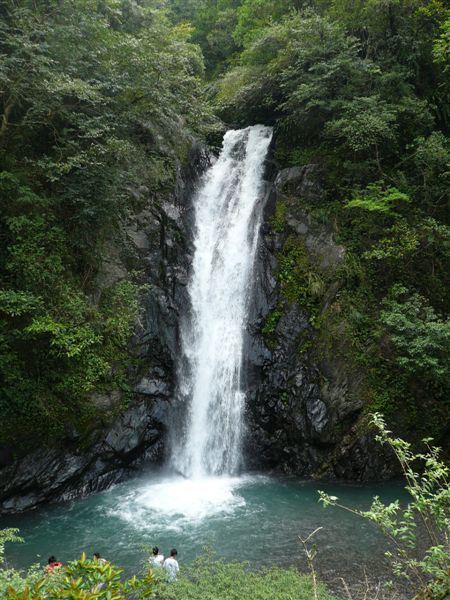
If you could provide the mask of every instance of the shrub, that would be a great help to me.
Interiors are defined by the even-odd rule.
[[[257,571],[251,571],[246,563],[226,563],[221,560],[214,560],[210,553],[200,557],[191,564],[183,569],[183,573],[175,583],[167,583],[161,580],[156,586],[156,599],[161,600],[220,600],[293,600],[311,600],[314,596],[312,577],[299,573],[295,568],[283,569],[274,567]],[[318,600],[335,600],[327,591],[324,586],[318,586]]]
[[[142,600],[153,596],[154,575],[150,570],[142,579],[136,577],[123,581],[121,577],[123,570],[105,561],[90,560],[83,554],[79,560],[73,561],[66,566],[56,568],[53,572],[43,574],[41,569],[37,565],[31,568],[25,576],[12,569],[0,571],[0,592],[5,600],[57,600],[67,598],[74,600]]]
[[[326,506],[338,506],[375,523],[386,536],[389,542],[389,548],[385,555],[391,560],[393,573],[399,577],[405,578],[412,583],[417,591],[415,598],[425,600],[446,600],[450,594],[450,486],[449,481],[450,469],[440,458],[438,449],[429,445],[430,440],[424,440],[426,451],[422,453],[412,452],[410,443],[392,436],[380,415],[374,414],[372,422],[378,430],[377,440],[391,447],[401,465],[406,481],[405,489],[409,492],[412,500],[403,508],[398,500],[387,505],[383,504],[379,497],[375,497],[369,511],[354,510],[339,504],[338,498],[319,491],[321,502]]]

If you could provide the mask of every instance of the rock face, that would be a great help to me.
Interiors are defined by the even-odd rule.
[[[308,311],[298,303],[281,301],[278,257],[287,238],[293,236],[304,244],[309,259],[316,269],[332,273],[338,269],[346,251],[335,242],[331,227],[317,224],[303,207],[302,198],[310,207],[320,198],[319,171],[314,165],[283,170],[277,174],[269,162],[267,172],[272,182],[267,184],[264,222],[254,275],[254,292],[250,308],[250,321],[246,337],[246,378],[247,400],[245,456],[247,468],[318,477],[335,477],[362,481],[391,476],[395,471],[392,458],[375,443],[362,414],[363,375],[349,367],[344,344],[337,340],[333,352],[321,356],[316,350],[319,342]],[[179,319],[188,305],[187,286],[192,250],[193,213],[191,200],[197,180],[209,163],[208,156],[201,147],[193,147],[188,168],[179,168],[175,190],[171,197],[149,198],[146,189],[130,190],[141,209],[126,220],[116,239],[110,240],[92,297],[97,302],[103,289],[126,277],[130,271],[142,271],[142,283],[148,285],[143,321],[138,324],[130,348],[141,366],[129,374],[134,386],[133,397],[126,412],[118,410],[123,400],[119,392],[93,395],[92,400],[98,410],[110,416],[117,409],[119,416],[91,433],[88,441],[72,436],[62,451],[42,449],[17,460],[8,452],[0,453],[0,513],[12,513],[33,508],[44,502],[70,500],[104,489],[134,473],[145,463],[161,463],[164,457],[168,425],[172,417],[176,361],[179,350]],[[323,313],[339,289],[339,284],[331,277],[324,295]],[[285,208],[283,231],[274,232],[273,219],[280,202]],[[265,322],[275,310],[279,312],[269,341],[263,332]]]
[[[330,273],[319,318],[325,315],[328,305],[339,290],[339,285],[333,277],[345,257],[345,249],[336,243],[331,228],[316,223],[303,207],[314,205],[323,193],[319,183],[320,173],[315,165],[282,170],[277,175],[268,193],[265,223],[259,251],[259,261],[256,273],[247,346],[248,399],[247,406],[246,467],[254,469],[269,469],[291,474],[363,481],[392,476],[395,468],[391,455],[377,444],[362,413],[364,377],[351,367],[350,357],[346,357],[345,335],[332,341],[333,351],[322,354],[318,351],[320,342],[307,310],[297,304],[282,299],[277,278],[277,259],[287,239],[294,239],[304,247],[310,264],[319,272]],[[283,226],[278,233],[273,230],[273,215],[281,204],[283,208]],[[263,332],[269,315],[276,315],[269,342]]]
[[[130,271],[140,271],[142,283],[148,285],[142,321],[136,325],[136,332],[130,344],[130,351],[140,366],[130,373],[130,379],[134,384],[134,392],[128,408],[123,413],[123,399],[120,392],[102,395],[96,393],[91,399],[98,411],[105,413],[105,427],[99,427],[81,442],[76,433],[69,437],[64,449],[41,449],[16,460],[9,451],[0,455],[0,513],[8,514],[33,508],[44,502],[70,500],[104,489],[134,473],[145,463],[161,463],[164,457],[164,446],[175,379],[174,366],[178,350],[178,327],[180,312],[185,309],[187,276],[190,260],[190,233],[192,229],[191,200],[196,182],[209,163],[209,158],[203,147],[193,146],[187,168],[179,167],[173,196],[150,197],[146,189],[130,190],[140,208],[139,212],[129,215],[115,238],[110,240],[104,250],[105,259],[97,278],[92,295],[92,301],[97,302],[103,289],[127,277]]]
[[[138,402],[115,422],[112,428],[91,447],[87,451],[75,447],[63,451],[42,449],[6,467],[1,470],[2,496],[1,508],[3,513],[17,512],[29,509],[49,500],[71,500],[104,489],[121,480],[131,471],[136,469],[145,461],[156,461],[161,458],[163,450],[161,435],[164,424],[164,409],[160,403],[143,400]]]

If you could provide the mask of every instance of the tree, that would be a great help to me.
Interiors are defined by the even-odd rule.
[[[426,300],[418,294],[410,294],[406,288],[400,285],[395,285],[383,304],[383,310],[381,314],[381,322],[385,327],[395,349],[395,359],[398,364],[409,373],[413,374],[418,371],[423,373],[424,377],[439,384],[444,388],[450,384],[450,320],[440,318]]]
[[[178,161],[185,160],[194,135],[201,137],[214,123],[202,90],[203,62],[199,48],[190,42],[191,27],[169,23],[163,4],[81,0],[56,3],[40,1],[1,3],[0,40],[2,59],[0,70],[0,233],[2,241],[0,252],[0,360],[2,425],[0,429],[0,442],[26,446],[63,440],[68,431],[89,429],[96,417],[90,397],[94,390],[127,389],[128,342],[137,318],[139,286],[132,279],[119,282],[103,292],[98,304],[91,301],[105,241],[114,235],[124,218],[139,206],[129,189],[144,189],[148,200],[166,192],[173,185]]]

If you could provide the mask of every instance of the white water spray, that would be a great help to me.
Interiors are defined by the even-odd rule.
[[[189,478],[199,478],[212,475],[234,474],[239,470],[241,455],[242,420],[245,395],[242,389],[241,378],[245,327],[251,290],[252,272],[262,214],[261,203],[264,161],[272,135],[271,128],[255,126],[243,130],[229,131],[225,136],[221,156],[205,175],[203,183],[194,201],[195,211],[195,251],[189,289],[191,311],[182,328],[182,347],[184,366],[180,375],[180,393],[189,403],[185,436],[175,447],[171,463]]]

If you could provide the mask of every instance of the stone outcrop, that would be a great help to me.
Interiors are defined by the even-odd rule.
[[[364,481],[392,476],[395,471],[393,458],[375,442],[363,412],[364,375],[353,368],[346,354],[345,335],[336,335],[331,352],[321,353],[319,335],[305,307],[284,301],[280,310],[280,288],[278,280],[278,256],[288,236],[294,236],[303,242],[313,268],[330,274],[337,271],[345,256],[345,249],[336,243],[331,227],[317,223],[305,208],[318,201],[322,193],[319,169],[313,165],[282,170],[278,174],[273,163],[268,163],[265,213],[254,276],[254,290],[246,339],[245,385],[247,389],[245,460],[246,468],[299,475]],[[134,386],[133,398],[124,412],[121,393],[97,394],[91,398],[97,409],[105,414],[105,424],[91,432],[88,439],[79,440],[76,433],[69,436],[65,447],[59,450],[41,449],[17,460],[8,450],[0,454],[0,512],[11,513],[33,508],[45,502],[71,500],[109,487],[134,473],[145,464],[163,462],[167,442],[167,432],[174,408],[175,362],[178,356],[180,318],[188,306],[187,285],[192,252],[193,213],[191,200],[198,177],[210,163],[203,148],[193,146],[188,168],[180,167],[173,196],[150,197],[146,189],[130,189],[140,210],[128,216],[116,238],[109,240],[104,251],[105,258],[92,293],[92,301],[97,303],[103,289],[124,278],[132,271],[141,271],[141,282],[149,287],[144,299],[142,322],[138,323],[129,348],[140,366],[129,373]],[[324,314],[339,290],[339,282],[330,275],[320,308]],[[270,344],[262,331],[267,319],[276,310],[280,312]],[[283,231],[274,231],[273,216],[280,201],[285,207]]]
[[[364,374],[355,369],[347,352],[345,335],[334,335],[331,351],[320,353],[320,333],[312,324],[308,311],[298,304],[282,300],[277,279],[277,259],[288,237],[298,240],[305,248],[310,265],[318,272],[327,273],[327,289],[323,292],[321,318],[340,288],[335,274],[344,260],[346,250],[335,241],[331,227],[316,223],[305,207],[313,207],[321,197],[320,173],[315,164],[283,170],[277,174],[273,184],[267,191],[266,218],[259,251],[259,262],[255,275],[255,282],[247,347],[248,399],[247,406],[246,467],[254,469],[265,469],[298,475],[366,481],[392,476],[396,469],[391,455],[376,442],[362,411],[364,404]],[[271,224],[278,203],[283,203],[283,232],[275,232]],[[276,310],[277,321],[269,344],[262,332],[266,320]]]
[[[133,474],[145,463],[160,464],[164,457],[165,440],[175,379],[174,366],[179,347],[178,336],[179,318],[187,303],[186,288],[189,264],[192,223],[191,200],[196,182],[209,163],[209,157],[203,148],[193,145],[187,167],[179,166],[174,194],[159,197],[151,196],[145,188],[130,190],[141,210],[128,216],[114,238],[108,241],[104,249],[104,259],[92,292],[92,302],[98,302],[103,289],[127,277],[130,272],[140,272],[141,283],[147,286],[141,320],[130,343],[130,351],[139,366],[130,373],[130,380],[134,386],[134,393],[127,409],[123,411],[123,399],[120,392],[93,395],[92,400],[98,412],[105,415],[103,427],[96,426],[95,430],[81,440],[76,431],[69,435],[63,448],[56,449],[41,449],[17,459],[8,448],[0,456],[0,513],[11,513],[29,509],[46,502],[71,500],[106,488]]]
[[[99,439],[87,449],[78,447],[75,443],[72,448],[58,449],[40,449],[20,460],[5,467],[0,471],[2,500],[0,504],[3,513],[17,512],[29,509],[48,501],[67,501],[104,489],[120,481],[128,474],[135,471],[145,461],[156,462],[162,458],[163,448],[161,435],[165,420],[165,408],[161,402],[141,400],[137,402],[116,421],[110,430],[99,435]]]

